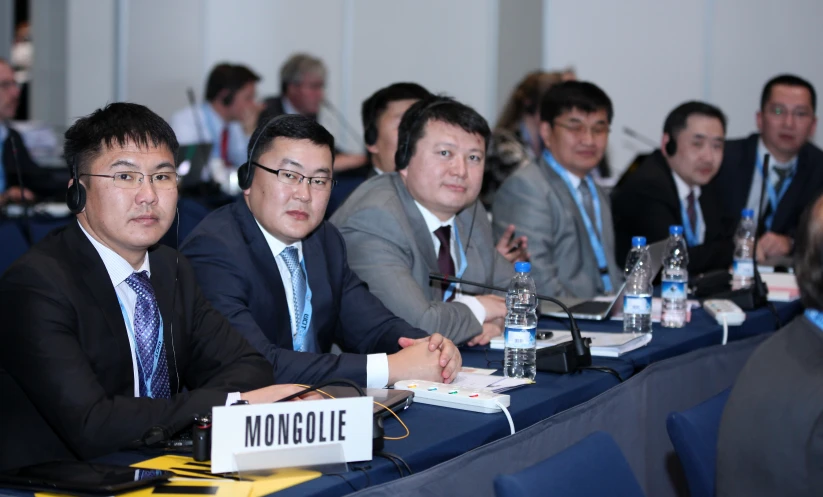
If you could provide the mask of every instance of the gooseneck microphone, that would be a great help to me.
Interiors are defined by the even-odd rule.
[[[199,143],[203,144],[210,143],[205,137],[204,131],[203,124],[199,110],[197,106],[195,94],[193,89],[190,87],[186,89],[188,101],[193,113],[193,117],[195,126],[197,130],[197,134]]]
[[[341,124],[343,129],[348,133],[353,140],[355,145],[360,149],[362,149],[363,138],[357,133],[352,125],[347,121],[345,117],[331,102],[326,99],[322,99],[321,105],[332,113],[335,117],[337,121]]]
[[[643,144],[651,147],[654,149],[658,148],[660,144],[642,134],[627,126],[624,126],[622,129],[623,133],[628,136]]]
[[[561,307],[568,317],[572,339],[573,340],[537,350],[537,369],[541,371],[565,374],[575,372],[591,365],[590,340],[582,338],[577,323],[568,307],[559,300],[548,296],[537,294],[536,297],[540,300],[551,302]],[[468,285],[500,292],[507,293],[506,289],[499,287],[452,277],[434,272],[429,273],[430,279],[452,283]]]

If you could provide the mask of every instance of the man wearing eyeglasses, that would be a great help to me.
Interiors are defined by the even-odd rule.
[[[10,64],[0,57],[0,207],[10,202],[31,201],[35,199],[35,195],[31,190],[20,185],[17,168],[20,167],[20,173],[25,177],[37,169],[28,152],[19,133],[8,125],[8,121],[14,118],[19,104],[20,88],[14,77],[14,72]]]
[[[708,187],[720,191],[729,214],[739,219],[742,209],[747,208],[754,210],[758,228],[757,259],[762,262],[769,259],[777,261],[793,252],[795,228],[802,211],[823,189],[823,151],[809,142],[816,130],[816,95],[814,87],[807,81],[796,76],[785,74],[777,76],[766,83],[762,93],[760,108],[755,117],[760,133],[745,138],[726,142],[723,161],[719,173]],[[765,194],[761,199],[763,184],[763,165],[765,153],[770,155]],[[763,216],[758,218],[762,208]]]
[[[270,366],[202,296],[186,258],[158,242],[174,221],[177,195],[174,159],[179,145],[170,126],[150,110],[137,104],[114,103],[76,121],[65,134],[65,156],[73,177],[66,198],[77,219],[43,239],[4,273],[0,283],[0,418],[0,469],[59,459],[90,459],[123,449],[145,447],[191,426],[193,416],[242,399],[254,404],[272,402],[301,390],[296,385],[275,385]]]
[[[546,149],[539,162],[521,169],[504,182],[496,195],[493,210],[495,236],[500,236],[510,224],[517,226],[517,234],[528,237],[532,266],[532,273],[538,292],[552,296],[588,298],[615,291],[621,286],[622,275],[615,261],[615,242],[609,198],[594,182],[591,173],[602,159],[606,150],[613,112],[611,101],[603,90],[589,82],[569,81],[554,86],[543,96],[540,111],[540,133]]]
[[[250,142],[249,163],[238,172],[243,198],[208,215],[183,243],[181,250],[194,265],[195,273],[207,299],[271,362],[277,379],[311,384],[330,378],[346,378],[368,387],[382,388],[404,378],[451,382],[458,372],[462,358],[453,343],[437,333],[431,336],[390,313],[348,266],[345,242],[337,228],[322,219],[333,187],[334,139],[325,128],[308,117],[288,114],[257,128]],[[337,343],[345,353],[339,355],[329,354],[332,344]]]

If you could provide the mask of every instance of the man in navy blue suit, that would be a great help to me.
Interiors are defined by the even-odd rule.
[[[325,128],[305,116],[287,115],[259,127],[251,138],[249,163],[239,169],[238,178],[245,195],[236,202],[215,211],[205,218],[180,247],[192,264],[205,296],[272,364],[279,380],[310,383],[337,377],[347,378],[365,386],[381,388],[404,378],[450,382],[461,366],[461,356],[452,342],[437,334],[431,336],[390,313],[348,266],[345,242],[337,229],[323,219],[333,184],[334,139]],[[343,355],[329,354],[333,341],[340,345]]]

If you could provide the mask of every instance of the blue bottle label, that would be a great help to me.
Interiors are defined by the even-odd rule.
[[[508,348],[515,348],[519,349],[534,348],[536,345],[536,326],[534,327],[525,328],[515,327],[506,327],[504,332],[505,340],[505,346]]]
[[[663,281],[661,287],[662,287],[661,294],[662,298],[667,299],[686,299],[687,295],[685,282]]]
[[[733,266],[733,273],[738,276],[750,278],[754,276],[754,263],[752,259],[743,259],[734,261]]]
[[[624,296],[623,309],[624,315],[629,314],[651,314],[652,306],[652,296]]]

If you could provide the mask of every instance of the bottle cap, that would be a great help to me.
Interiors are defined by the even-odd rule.
[[[531,268],[530,262],[516,262],[515,265],[515,271],[518,273],[529,273]]]
[[[754,213],[753,209],[743,209],[742,212],[742,217],[745,218],[749,219],[753,219],[754,215]]]
[[[682,235],[683,233],[683,226],[679,225],[671,225],[669,229],[670,236],[671,235]]]
[[[641,236],[635,236],[634,238],[633,236],[631,243],[632,243],[632,247],[641,247],[646,246],[647,242],[646,238]]]

